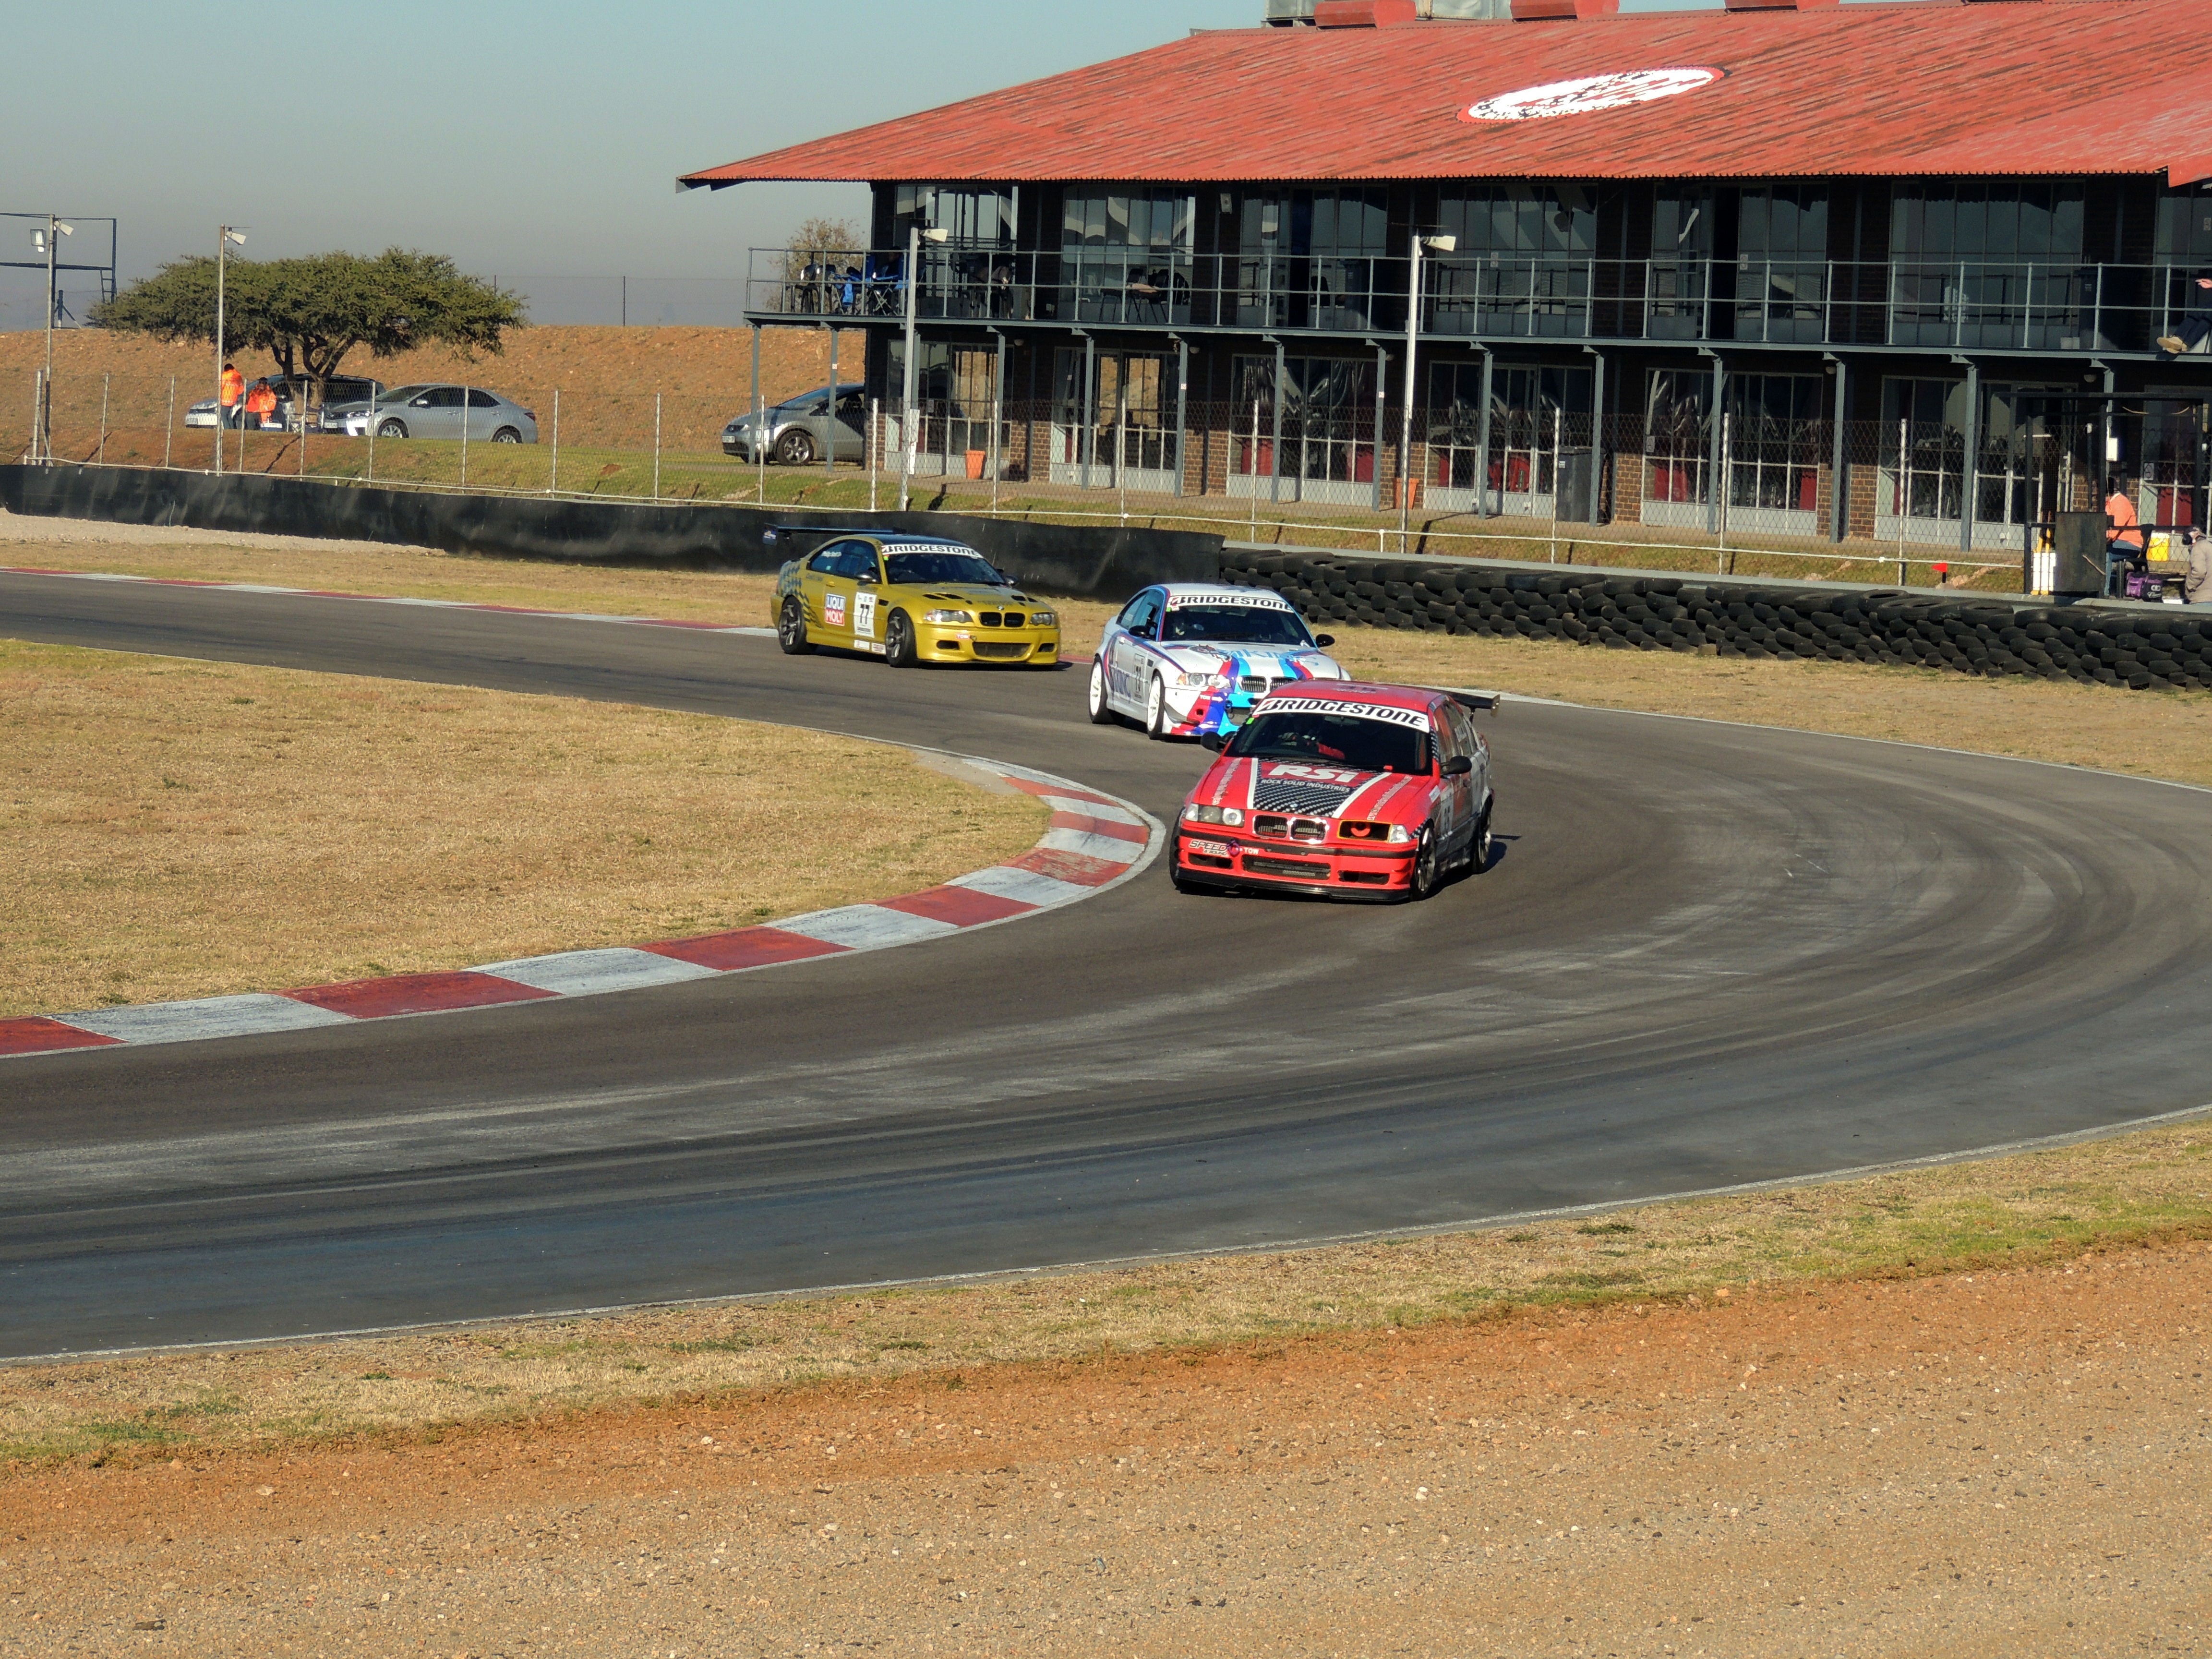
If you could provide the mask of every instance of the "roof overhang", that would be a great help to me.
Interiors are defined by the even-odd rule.
[[[683,176],[678,187],[717,189],[741,182],[1313,182],[1441,179],[2164,174],[2178,185],[2212,176],[2212,100],[2189,74],[2144,75],[2146,45],[2201,36],[2204,0],[1903,0],[1900,3],[1727,11],[1665,12],[1527,23],[1425,21],[1364,27],[1204,31],[1147,52]],[[1691,69],[1717,74],[1650,96],[1620,96]],[[1473,112],[1534,109],[1505,119]]]

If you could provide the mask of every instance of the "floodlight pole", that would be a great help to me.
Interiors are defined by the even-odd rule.
[[[1406,550],[1409,537],[1413,430],[1417,376],[1418,339],[1420,322],[1420,271],[1424,246],[1446,253],[1455,250],[1455,238],[1449,235],[1425,235],[1416,228],[1410,237],[1408,305],[1399,478],[1401,553]]]
[[[905,269],[904,356],[902,393],[902,447],[899,511],[908,511],[911,480],[915,467],[918,434],[915,410],[917,386],[917,300],[920,242],[926,237],[933,242],[944,242],[949,233],[940,227],[924,230],[918,222],[909,225],[909,242]]]
[[[51,462],[52,457],[51,441],[51,390],[53,378],[54,323],[58,306],[58,237],[73,234],[73,228],[61,222],[57,216],[48,213],[45,227],[34,227],[31,232],[35,244],[41,243],[47,257],[48,274],[45,327],[45,367],[34,420],[32,459],[40,462]]]
[[[215,407],[215,474],[219,477],[222,471],[224,441],[223,434],[222,374],[225,355],[226,284],[228,247],[234,243],[242,246],[246,240],[243,234],[228,225],[218,227],[218,290],[214,361],[216,403]]]

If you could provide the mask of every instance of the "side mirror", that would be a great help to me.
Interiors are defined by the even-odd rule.
[[[1468,775],[1474,768],[1471,757],[1463,755],[1451,757],[1445,761],[1442,769],[1443,775],[1446,776],[1457,776]]]
[[[1202,747],[1211,751],[1218,753],[1224,749],[1228,741],[1226,734],[1218,732],[1207,732],[1201,735],[1200,741]]]
[[[1317,648],[1327,648],[1334,646],[1335,642],[1334,635],[1322,634],[1314,635],[1314,643]]]

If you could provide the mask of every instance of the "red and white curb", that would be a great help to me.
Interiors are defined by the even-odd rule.
[[[1029,851],[1014,859],[905,896],[814,912],[769,924],[644,945],[568,951],[450,970],[66,1014],[0,1019],[0,1057],[303,1030],[398,1016],[459,1011],[638,989],[931,940],[1073,903],[1126,881],[1149,866],[1163,844],[1164,828],[1140,807],[1048,774],[963,756],[950,757],[1045,802],[1052,809],[1048,830]]]

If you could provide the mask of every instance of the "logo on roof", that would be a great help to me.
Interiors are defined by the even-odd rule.
[[[1461,119],[1479,122],[1522,121],[1598,112],[1652,101],[1696,90],[1723,78],[1725,71],[1711,66],[1648,70],[1590,76],[1533,86],[1478,101],[1462,111]]]

